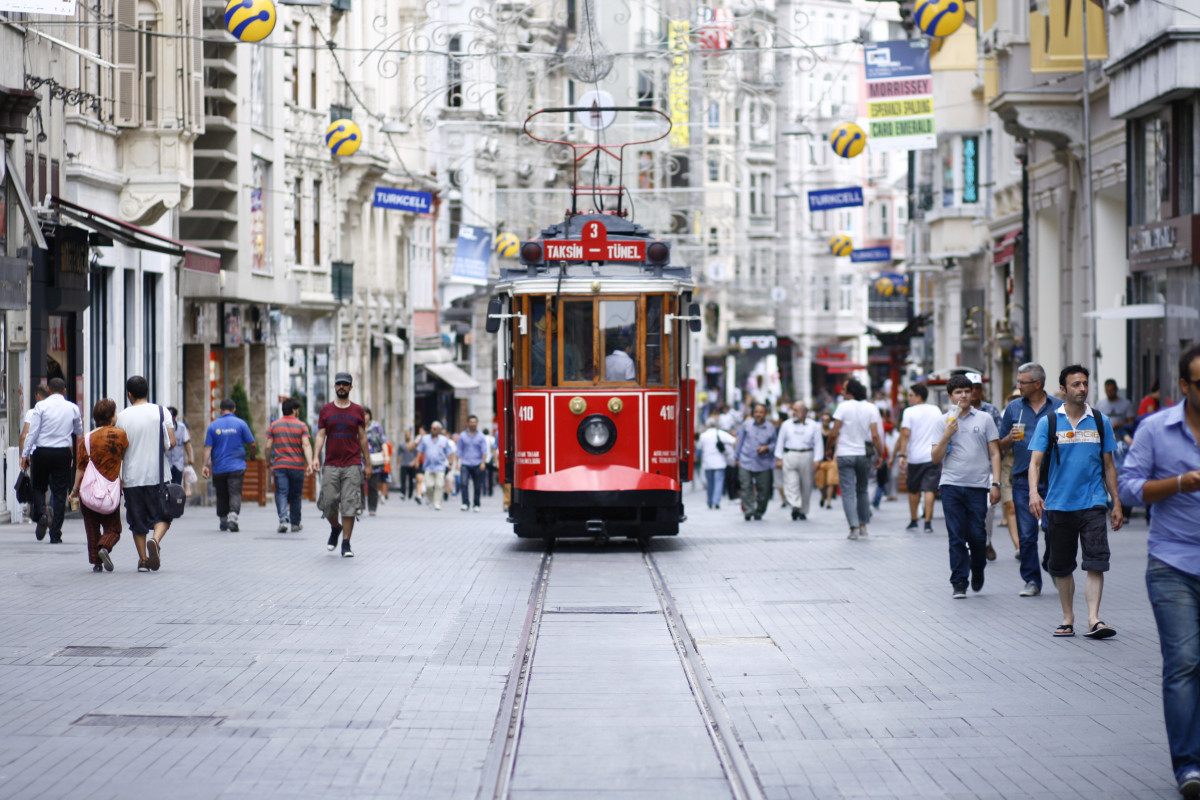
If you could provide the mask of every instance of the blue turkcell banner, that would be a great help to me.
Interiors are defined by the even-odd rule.
[[[889,41],[865,45],[865,77],[867,81],[891,79],[928,77],[930,73],[930,53],[928,40],[923,37],[918,39]]]
[[[867,248],[852,251],[851,256],[851,261],[856,263],[867,262],[892,261],[890,245],[881,247]]]
[[[374,195],[373,207],[396,210],[424,214],[432,212],[432,194],[427,192],[398,189],[386,187],[376,187]]]
[[[861,187],[846,187],[846,188],[812,191],[808,192],[808,202],[810,212],[822,211],[847,207],[858,207],[864,204],[862,191]]]
[[[481,284],[487,284],[490,261],[492,236],[487,228],[460,225],[452,271],[452,278],[460,281]]]

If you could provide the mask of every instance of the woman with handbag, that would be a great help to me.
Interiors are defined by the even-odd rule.
[[[367,425],[366,433],[370,454],[371,468],[370,477],[367,484],[367,504],[369,516],[375,516],[379,502],[381,482],[385,480],[384,475],[384,468],[386,459],[385,448],[387,440],[381,423],[373,420],[370,408],[364,408]]]
[[[112,399],[106,398],[95,403],[93,417],[97,427],[81,438],[78,447],[74,485],[70,498],[72,503],[79,500],[87,541],[89,562],[93,565],[93,572],[112,571],[113,565],[110,554],[119,540],[122,527],[120,517],[120,476],[124,455],[128,447],[127,434],[115,425],[116,405]]]

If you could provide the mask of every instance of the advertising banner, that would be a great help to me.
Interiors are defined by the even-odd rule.
[[[690,107],[690,70],[689,39],[690,27],[688,21],[670,21],[668,31],[668,48],[671,54],[671,64],[668,76],[669,87],[668,100],[668,112],[673,126],[668,141],[671,147],[688,147],[690,143],[689,117]]]
[[[452,278],[459,281],[487,285],[490,260],[492,235],[486,228],[462,225],[459,229],[452,271]]]
[[[864,204],[862,191],[861,187],[848,187],[840,189],[821,190],[808,192],[808,205],[811,212],[828,210],[847,207],[858,207]]]
[[[935,149],[937,145],[934,126],[932,84],[928,39],[921,39],[884,42],[865,46],[866,85],[869,147],[875,152]]]
[[[47,14],[73,16],[76,10],[76,0],[0,0],[0,11]]]
[[[854,263],[892,261],[891,250],[890,246],[883,246],[881,247],[865,248],[852,251],[850,260]]]

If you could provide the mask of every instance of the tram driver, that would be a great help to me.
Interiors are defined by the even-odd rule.
[[[605,378],[609,381],[637,381],[637,375],[635,362],[632,356],[633,344],[630,336],[619,335],[610,337],[609,340],[612,351],[605,359]]]

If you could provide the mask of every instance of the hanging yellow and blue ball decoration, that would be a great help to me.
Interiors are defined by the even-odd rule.
[[[847,122],[838,125],[831,130],[830,141],[833,151],[839,156],[845,158],[853,158],[861,154],[866,144],[866,135],[862,128],[851,122]]]
[[[275,4],[270,0],[229,0],[225,9],[224,20],[227,30],[240,41],[252,43],[261,41],[273,31],[277,18]]]
[[[336,156],[350,156],[358,150],[362,141],[362,131],[351,119],[340,119],[333,122],[326,130],[325,141],[332,154]]]
[[[885,297],[889,297],[895,292],[897,288],[891,277],[887,275],[882,275],[875,280],[873,285],[878,294]]]
[[[513,258],[517,255],[520,244],[519,238],[514,234],[506,232],[500,234],[497,238],[495,248],[499,256],[505,258]]]
[[[836,256],[849,256],[853,250],[853,242],[849,236],[842,234],[838,234],[831,238],[829,244],[831,253]]]
[[[949,36],[959,29],[965,18],[965,0],[919,0],[915,9],[914,20],[919,28],[928,36],[938,38]]]

